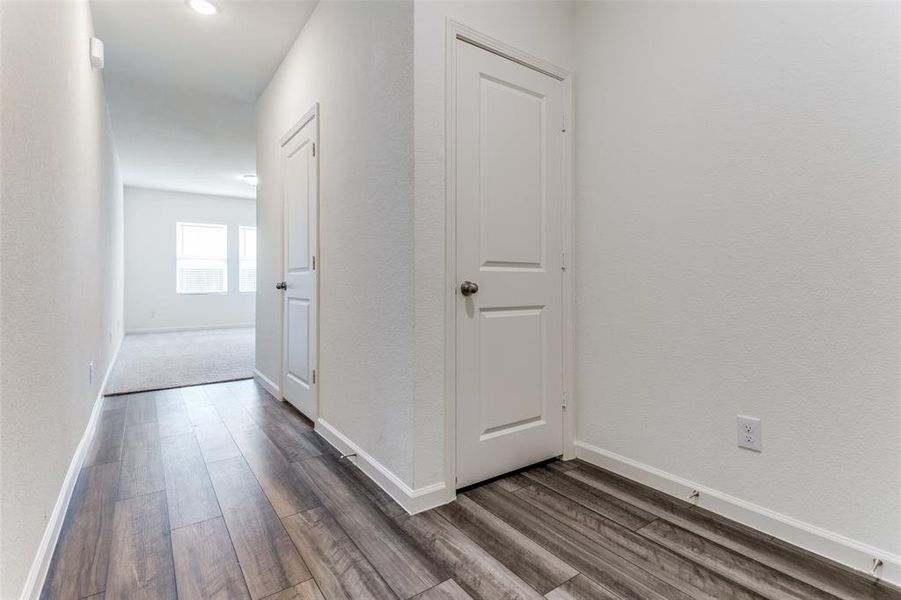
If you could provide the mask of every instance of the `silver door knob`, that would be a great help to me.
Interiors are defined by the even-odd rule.
[[[275,287],[279,290],[286,290],[287,288],[287,283],[284,281],[277,283]]]
[[[467,280],[462,283],[460,287],[460,290],[463,296],[469,296],[474,294],[478,292],[479,287],[476,283]]]

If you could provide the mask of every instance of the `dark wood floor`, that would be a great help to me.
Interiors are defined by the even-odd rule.
[[[391,598],[428,600],[546,598],[557,600],[597,598],[608,599],[901,598],[897,590],[862,577],[765,536],[581,462],[553,462],[465,491],[450,505],[411,517],[313,432],[308,422],[289,406],[274,400],[251,380],[107,398],[95,441],[79,478],[43,593],[43,598],[260,599],[286,600]]]

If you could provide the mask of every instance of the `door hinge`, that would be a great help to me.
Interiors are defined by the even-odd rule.
[[[564,112],[562,116],[562,127],[561,131],[566,133],[567,129],[567,124],[566,113]]]
[[[565,250],[564,250],[562,251],[561,252],[561,270],[565,271],[566,269],[566,257]]]
[[[312,371],[312,383],[315,384],[316,382],[316,371],[314,368]]]
[[[316,258],[314,255],[312,258],[312,270],[316,270]]]
[[[563,392],[562,397],[562,408],[565,409],[567,408],[567,393],[565,392]]]
[[[315,157],[316,155],[316,145],[314,141],[312,144],[312,156]]]

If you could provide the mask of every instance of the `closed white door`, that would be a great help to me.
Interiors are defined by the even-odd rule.
[[[281,161],[284,201],[284,278],[279,285],[284,291],[282,396],[308,417],[315,420],[317,413],[317,385],[316,376],[318,340],[317,336],[318,282],[316,259],[318,248],[318,162],[315,146],[317,134],[318,119],[314,116],[283,144]]]
[[[457,258],[456,333],[457,487],[462,487],[563,453],[562,317],[562,250],[561,217],[563,193],[563,83],[552,77],[462,41],[457,41],[456,102],[456,238]]]

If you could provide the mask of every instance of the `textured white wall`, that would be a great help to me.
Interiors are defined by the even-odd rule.
[[[75,450],[83,434],[102,379],[121,336],[122,308],[122,189],[100,74],[90,69],[87,44],[93,30],[87,2],[3,2],[0,17],[2,136],[2,173],[0,215],[0,357],[0,469],[3,478],[0,493],[0,598],[18,598]],[[95,362],[95,381],[89,385],[89,361]]]
[[[256,226],[256,203],[247,199],[125,187],[125,331],[132,332],[161,329],[173,329],[244,325],[253,325],[255,316],[255,294],[239,292],[238,282],[239,268],[239,226]],[[176,293],[176,224],[180,222],[227,224],[228,228],[228,294],[180,295]]]
[[[569,2],[446,2],[423,0],[415,3],[415,245],[415,326],[416,338],[415,485],[419,487],[445,480],[445,421],[444,417],[445,347],[444,315],[445,305],[445,145],[446,21],[452,19],[527,52],[565,68],[572,67],[573,4]]]
[[[899,5],[895,3],[579,3],[577,6],[577,401],[580,440],[889,552],[901,552],[901,403],[899,399],[899,199],[901,195],[899,132]],[[737,413],[763,418],[763,454],[736,448]]]
[[[257,170],[261,180],[258,190],[259,260],[257,310],[257,369],[268,378],[278,382],[281,362],[281,295],[273,286],[281,279],[282,217],[279,140],[317,101],[321,107],[320,144],[320,416],[324,418],[407,483],[412,483],[413,334],[412,55],[413,6],[411,2],[320,2],[258,103]]]

